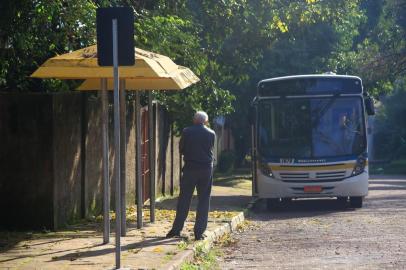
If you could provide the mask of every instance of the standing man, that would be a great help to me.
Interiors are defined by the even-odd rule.
[[[210,198],[212,184],[213,164],[213,150],[215,139],[215,132],[209,128],[205,126],[208,122],[208,114],[202,111],[198,111],[194,116],[193,121],[193,126],[188,127],[183,130],[179,145],[180,152],[184,157],[184,165],[180,182],[180,192],[177,204],[177,208],[176,217],[171,230],[168,233],[166,237],[169,238],[179,236],[188,214],[192,197],[196,186],[198,199],[197,211],[194,229],[195,240],[200,240],[204,238],[203,234],[207,227]]]

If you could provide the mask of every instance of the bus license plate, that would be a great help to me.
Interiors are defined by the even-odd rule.
[[[320,186],[305,186],[304,188],[304,192],[307,193],[318,193],[322,192],[322,187]]]

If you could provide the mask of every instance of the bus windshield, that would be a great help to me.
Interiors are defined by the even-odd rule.
[[[366,147],[365,125],[364,125],[362,109],[362,97],[330,97],[328,98],[307,98],[271,99],[259,101],[258,110],[258,121],[257,130],[259,146],[258,149],[262,157],[267,158],[273,157],[290,158],[321,158],[352,155],[358,155],[364,152]]]

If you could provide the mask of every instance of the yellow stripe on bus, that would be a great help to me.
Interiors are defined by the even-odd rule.
[[[271,166],[271,170],[274,171],[320,171],[325,170],[323,171],[338,170],[349,169],[353,169],[355,165],[355,163],[349,163],[345,164],[342,164],[326,166],[287,166],[285,165]]]

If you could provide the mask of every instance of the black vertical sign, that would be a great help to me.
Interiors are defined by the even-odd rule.
[[[129,7],[112,7],[110,8],[98,8],[96,16],[97,30],[97,40],[98,62],[99,66],[113,66],[112,30],[112,20],[117,18],[118,30],[118,66],[131,66],[135,64],[134,45],[134,15],[133,10]]]

